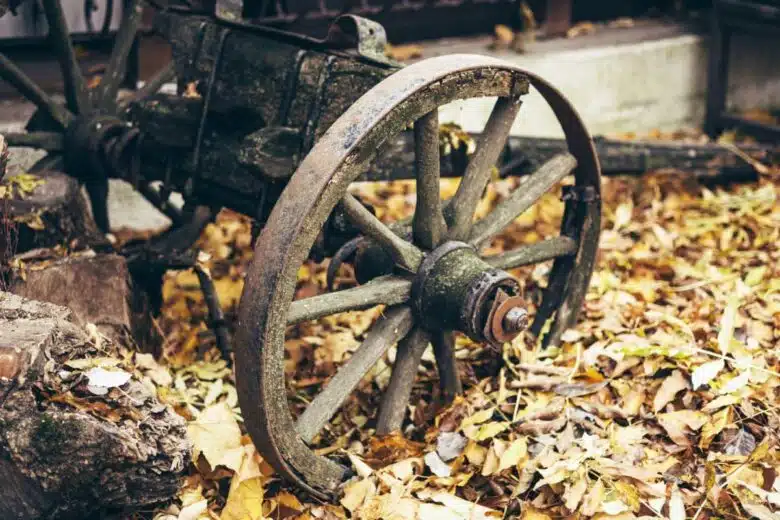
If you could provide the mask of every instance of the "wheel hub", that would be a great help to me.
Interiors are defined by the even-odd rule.
[[[85,182],[111,177],[126,177],[127,168],[141,135],[138,129],[114,116],[88,114],[76,118],[69,124],[65,132],[65,168],[68,173]]]
[[[509,273],[492,267],[479,257],[475,248],[463,242],[449,241],[436,248],[424,259],[412,285],[412,303],[421,324],[427,328],[461,331],[474,340],[487,342],[495,345],[510,341],[527,327],[528,315],[521,297],[519,284]]]

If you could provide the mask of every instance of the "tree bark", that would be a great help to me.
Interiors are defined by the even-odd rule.
[[[78,246],[73,240],[86,244],[105,242],[94,222],[88,209],[88,205],[76,180],[60,172],[44,170],[31,174],[43,182],[28,193],[21,193],[15,188],[10,197],[0,201],[0,218],[11,232],[11,236],[0,235],[0,255],[11,255],[28,251],[35,248],[45,248],[59,245]],[[9,186],[13,186],[11,173],[7,173],[4,181]]]
[[[115,346],[104,342],[101,346],[74,323],[72,313],[63,307],[24,299],[18,296],[0,292],[0,483],[0,519],[62,519],[98,517],[145,508],[174,496],[179,488],[179,480],[190,456],[184,420],[157,400],[154,392],[133,377],[121,387],[111,389],[103,395],[87,386],[86,369],[77,360],[112,357],[121,363]]]
[[[159,339],[153,330],[146,294],[134,286],[124,257],[114,254],[101,254],[81,253],[62,258],[39,257],[35,259],[29,257],[13,269],[10,276],[9,291],[26,298],[61,305],[70,309],[77,324],[83,327],[89,323],[96,325],[99,331],[120,344],[129,346],[134,342],[146,351],[155,352]],[[44,254],[49,250],[39,250],[34,253]]]

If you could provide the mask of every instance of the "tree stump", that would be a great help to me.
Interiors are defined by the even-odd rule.
[[[132,367],[125,366],[114,345],[87,334],[74,323],[72,313],[64,308],[0,292],[0,484],[0,519],[24,519],[105,517],[151,506],[174,496],[178,491],[180,478],[190,456],[184,420],[157,400],[153,391],[132,376]],[[122,374],[120,381],[102,382],[98,392],[94,371],[105,366],[114,376]]]
[[[137,343],[146,351],[154,352],[159,342],[159,335],[154,332],[149,311],[148,300],[144,292],[134,287],[125,258],[115,254],[93,254],[89,252],[61,258],[18,262],[22,264],[11,272],[9,291],[26,298],[61,305],[70,309],[77,324],[83,326],[89,323],[96,325],[99,331],[122,345],[128,345],[132,342]]]
[[[48,170],[27,174],[34,177],[37,185],[27,194],[17,189],[11,190],[11,195],[4,205],[5,217],[15,223],[17,228],[16,252],[23,252],[31,249],[53,247],[57,245],[71,245],[74,240],[80,240],[84,243],[106,242],[93,220],[86,200],[77,181],[60,172]],[[8,173],[5,179],[6,184],[12,186],[15,175]]]

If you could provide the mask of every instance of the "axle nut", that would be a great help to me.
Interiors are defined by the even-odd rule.
[[[521,307],[512,307],[506,314],[503,319],[503,326],[506,331],[512,333],[521,332],[527,328],[529,320],[529,314],[527,310]]]

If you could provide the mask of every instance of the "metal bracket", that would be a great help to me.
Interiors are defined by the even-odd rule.
[[[358,54],[366,58],[395,66],[400,66],[397,62],[388,58],[385,53],[387,39],[384,27],[378,23],[356,15],[341,15],[329,27],[328,34],[324,41],[326,45],[336,49],[356,49]]]

